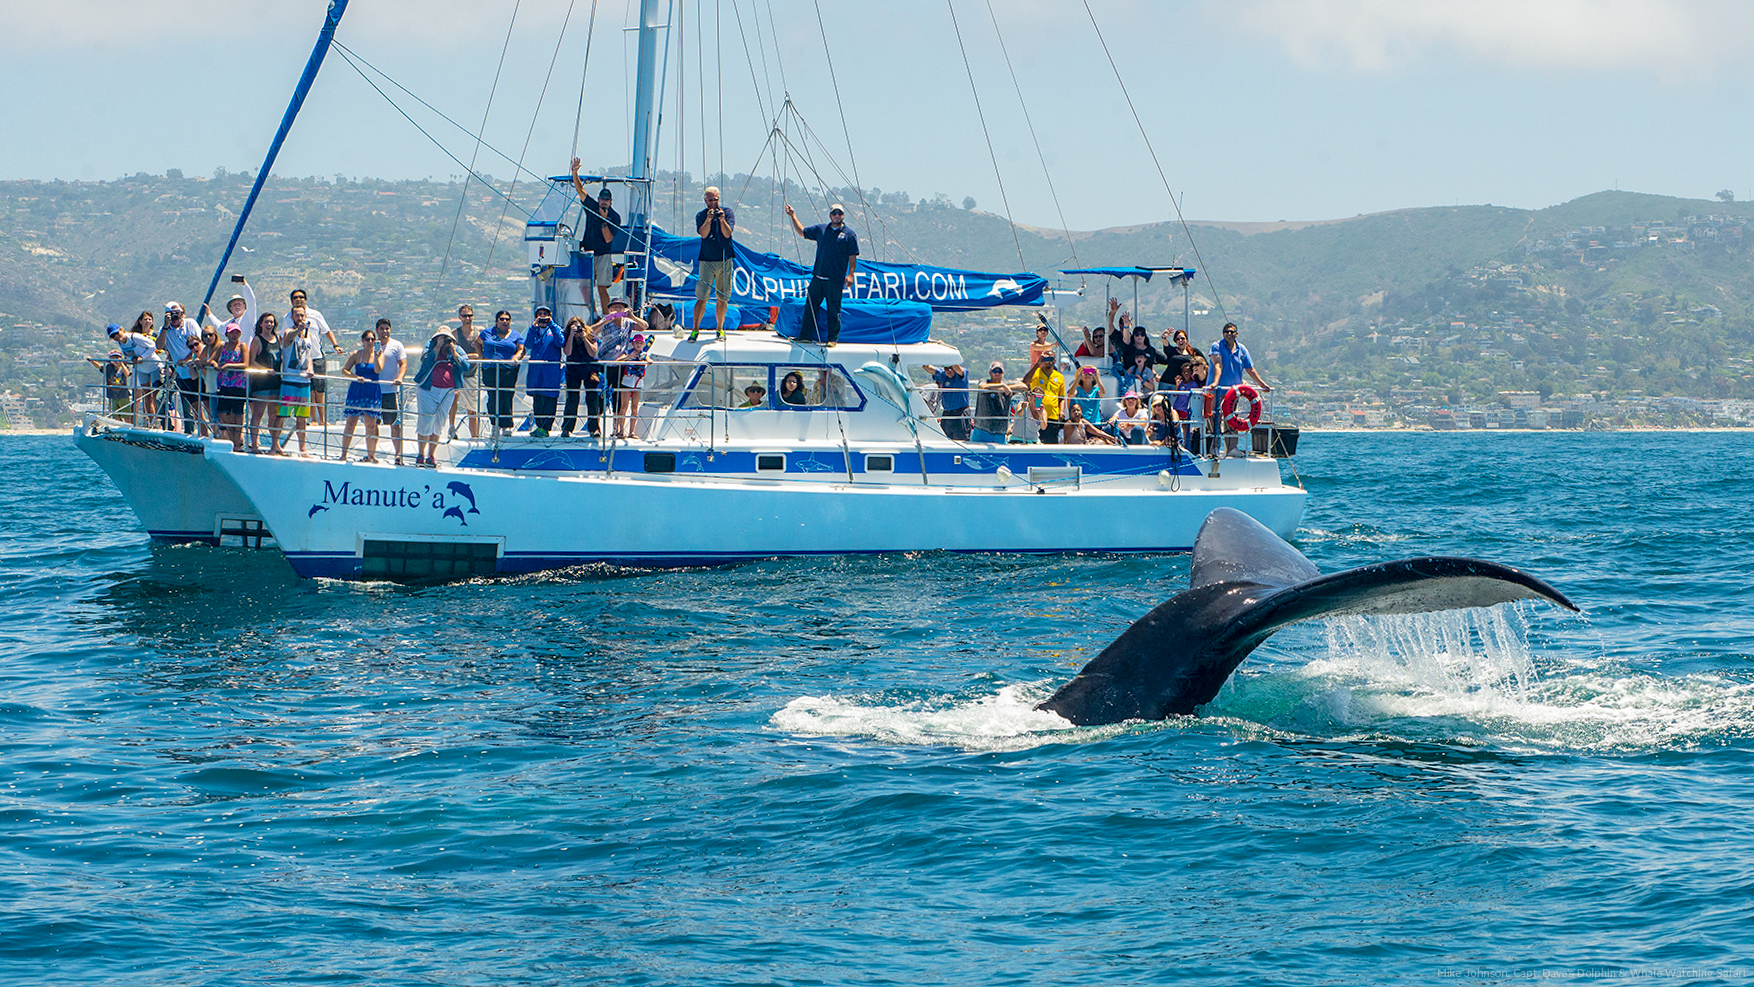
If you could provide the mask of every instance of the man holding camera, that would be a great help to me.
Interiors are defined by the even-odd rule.
[[[705,208],[697,213],[695,224],[701,240],[692,331],[688,341],[698,340],[704,307],[709,289],[716,294],[717,339],[724,340],[728,301],[732,291],[734,250],[732,240],[735,224],[734,210],[720,206],[720,193],[718,187],[708,186],[703,193]]]

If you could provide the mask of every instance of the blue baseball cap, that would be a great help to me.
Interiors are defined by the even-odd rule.
[[[118,324],[112,323],[107,326],[107,334],[110,336],[114,336],[118,334],[122,331],[122,327]]]

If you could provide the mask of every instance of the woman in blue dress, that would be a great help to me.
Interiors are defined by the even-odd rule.
[[[345,399],[344,411],[346,419],[341,446],[341,458],[345,462],[350,443],[357,425],[362,418],[366,421],[366,454],[361,461],[374,463],[382,411],[382,391],[379,382],[386,355],[379,347],[375,332],[362,332],[360,348],[350,355],[343,365],[341,374],[351,380]]]

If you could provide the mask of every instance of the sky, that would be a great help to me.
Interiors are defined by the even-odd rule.
[[[1536,209],[1609,188],[1704,198],[1724,189],[1754,199],[1754,129],[1746,125],[1754,81],[1754,4],[1725,0],[1184,0],[961,0],[667,0],[673,27],[658,168],[773,175],[777,163],[764,149],[778,105],[789,94],[800,120],[784,130],[803,151],[782,156],[777,167],[799,181],[904,191],[919,199],[939,194],[1038,227],[1090,229],[1174,219],[1176,197],[1188,219],[1236,221],[1318,220],[1417,206],[1483,203]],[[440,179],[462,175],[468,162],[504,181],[515,168],[473,138],[543,174],[563,173],[576,145],[587,172],[629,161],[632,0],[353,0],[336,37],[348,50],[459,123],[459,130],[378,79],[453,156],[447,156],[370,87],[339,50],[332,52],[274,169],[278,175]],[[112,179],[136,173],[256,171],[321,24],[327,0],[0,0],[0,34],[11,42],[0,66],[0,179]]]

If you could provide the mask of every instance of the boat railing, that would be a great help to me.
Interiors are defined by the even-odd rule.
[[[519,435],[600,437],[605,441],[675,441],[713,444],[732,410],[724,406],[691,407],[684,399],[695,364],[687,361],[615,361],[568,365],[563,362],[476,360],[454,391],[454,405],[436,427],[439,445],[475,440],[492,446]],[[377,446],[391,441],[399,428],[405,446],[419,441],[420,389],[409,375],[388,391],[381,382],[342,373],[310,374],[325,385],[304,404],[309,418],[278,414],[286,406],[277,391],[273,397],[245,394],[241,422],[219,422],[214,367],[199,376],[200,386],[184,392],[173,373],[162,373],[155,384],[142,384],[131,374],[127,385],[91,384],[83,404],[112,425],[229,439],[244,450],[288,448],[307,457],[330,460],[365,454],[373,424],[370,410],[385,418],[394,411],[397,426],[377,424]],[[1177,410],[1173,427],[1177,445],[1201,457],[1274,455],[1284,447],[1274,436],[1271,392],[1259,395],[1261,428],[1237,430],[1222,412],[1222,389],[1196,389],[1155,393]],[[350,417],[346,394],[355,383],[372,383],[393,401]],[[940,401],[932,401],[932,414],[920,419],[924,438],[934,442],[963,435],[961,428],[945,428]],[[548,390],[528,391],[529,376],[537,367],[560,372],[550,408]],[[1118,428],[1107,413],[1098,427],[1125,446],[1140,444],[1130,429]],[[644,370],[638,386],[613,386],[634,365]],[[272,373],[252,366],[245,371],[252,382]],[[1145,429],[1150,445],[1163,440],[1149,424]],[[1242,437],[1241,431],[1265,431],[1265,436]],[[922,385],[920,392],[937,392],[936,385]]]

